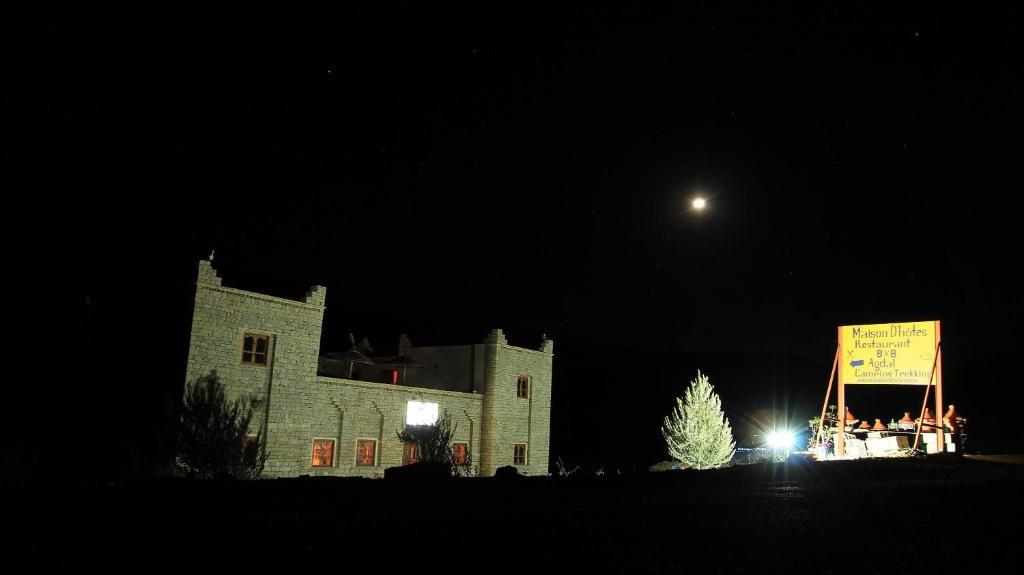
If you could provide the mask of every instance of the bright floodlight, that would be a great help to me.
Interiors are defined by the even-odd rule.
[[[692,200],[692,205],[694,209],[701,210],[706,206],[706,201],[702,197],[698,197]]]
[[[790,449],[795,443],[795,438],[793,432],[783,431],[777,431],[769,434],[767,438],[768,446],[775,449]]]

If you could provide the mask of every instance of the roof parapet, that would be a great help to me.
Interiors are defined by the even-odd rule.
[[[306,293],[303,301],[308,304],[320,306],[325,306],[327,286],[314,285]]]
[[[496,328],[491,330],[485,338],[484,343],[487,344],[498,344],[507,345],[507,341],[501,329]]]
[[[212,261],[203,259],[198,262],[198,269],[197,282],[219,286],[221,286],[222,279],[218,275],[212,265]]]
[[[554,342],[545,335],[544,334],[539,351],[551,354],[553,354]]]

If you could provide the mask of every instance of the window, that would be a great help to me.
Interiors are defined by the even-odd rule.
[[[521,398],[528,399],[529,397],[530,378],[526,375],[519,375],[517,381],[517,398]]]
[[[244,440],[241,459],[243,462],[254,459],[257,455],[256,449],[258,446],[257,441],[259,437],[255,434],[247,434]]]
[[[527,444],[514,444],[514,452],[513,465],[527,465]]]
[[[269,336],[246,332],[243,337],[243,342],[242,363],[245,364],[267,366],[267,356],[269,345]]]
[[[314,439],[312,451],[312,467],[333,467],[334,439]]]
[[[419,461],[419,447],[417,443],[413,442],[405,442],[403,450],[403,464],[407,465],[415,463]]]
[[[452,463],[456,465],[465,465],[467,460],[468,452],[468,443],[462,442],[455,442],[452,446]]]
[[[356,466],[375,466],[376,446],[376,440],[368,439],[358,439],[356,445]]]
[[[413,401],[408,401],[407,406],[406,425],[433,425],[438,420],[438,404],[425,402]]]

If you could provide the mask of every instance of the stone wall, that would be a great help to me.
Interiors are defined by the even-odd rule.
[[[274,467],[271,474],[278,476],[315,475],[382,477],[385,468],[402,465],[403,447],[396,434],[404,428],[408,401],[434,402],[438,404],[439,415],[448,410],[455,428],[453,441],[468,442],[473,467],[478,467],[481,426],[482,395],[462,393],[319,376],[302,390],[290,390],[275,397],[275,405],[283,404],[290,413],[301,414],[302,436],[284,446],[279,442],[278,451],[271,454]],[[335,440],[333,467],[312,467],[312,442],[314,438]],[[356,443],[358,439],[376,439],[377,454],[374,466],[356,466]]]
[[[268,451],[274,452],[292,450],[303,435],[302,406],[277,402],[276,393],[288,394],[288,390],[305,387],[316,378],[316,361],[319,351],[326,288],[314,286],[302,302],[224,287],[209,261],[202,260],[199,265],[185,384],[193,383],[200,377],[215,369],[225,386],[225,394],[229,401],[238,398],[252,397],[264,400],[264,404],[252,419],[253,431],[266,424],[269,415]],[[265,366],[242,363],[243,335],[247,332],[269,335],[269,351]],[[269,411],[266,401],[269,395]]]
[[[545,339],[539,351],[508,345],[502,330],[493,330],[485,340],[485,359],[483,417],[483,439],[481,447],[481,475],[493,475],[497,468],[514,464],[514,444],[527,444],[526,465],[515,465],[521,472],[528,475],[541,475],[549,473],[550,418],[553,348],[553,341]],[[517,385],[520,374],[528,376],[530,382],[528,398],[517,398]]]

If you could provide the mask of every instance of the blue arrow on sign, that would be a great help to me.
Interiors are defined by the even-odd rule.
[[[856,367],[861,366],[864,364],[864,360],[855,360],[850,362],[851,367]]]

